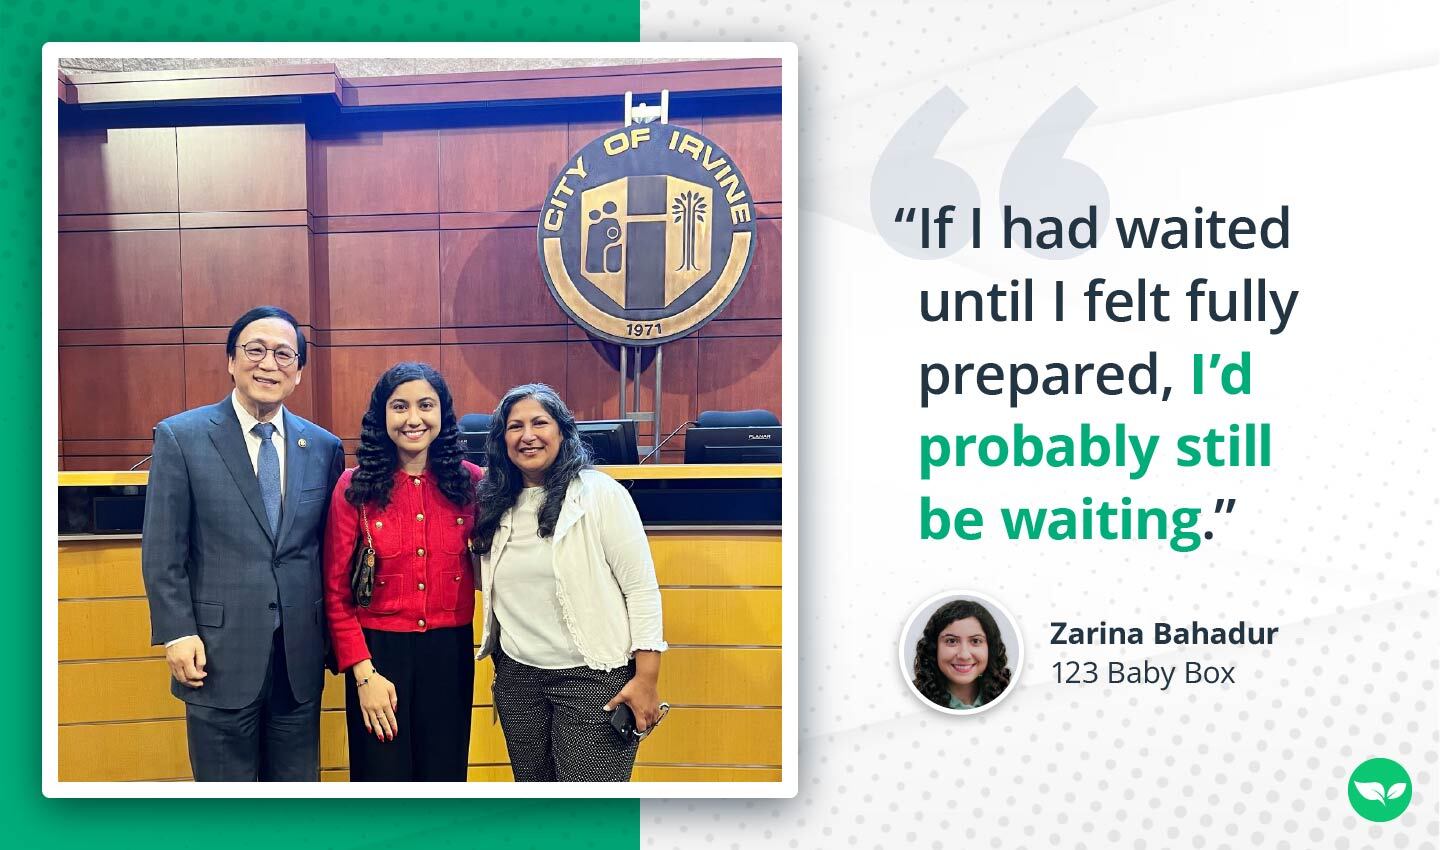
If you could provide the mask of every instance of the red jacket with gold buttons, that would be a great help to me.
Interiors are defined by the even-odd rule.
[[[473,505],[456,506],[441,492],[429,470],[417,477],[398,469],[388,505],[378,510],[368,505],[365,512],[377,558],[376,575],[371,605],[362,609],[353,602],[350,573],[356,539],[361,536],[360,511],[344,498],[355,468],[343,472],[332,493],[324,541],[325,607],[338,668],[343,671],[371,656],[361,628],[393,632],[423,632],[431,629],[471,625],[474,613],[474,581],[467,543],[473,520]],[[476,465],[463,462],[474,482],[483,474]]]

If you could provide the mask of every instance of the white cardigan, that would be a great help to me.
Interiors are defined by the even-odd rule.
[[[626,665],[636,650],[663,651],[668,648],[663,638],[661,600],[653,564],[641,519],[626,488],[599,470],[586,469],[570,484],[552,538],[553,566],[561,617],[588,668],[605,671]],[[497,643],[496,620],[492,603],[493,579],[512,531],[513,509],[502,516],[489,553],[480,559],[476,584],[483,593],[483,630],[477,660],[490,655]]]

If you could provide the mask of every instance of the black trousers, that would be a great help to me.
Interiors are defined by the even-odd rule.
[[[636,755],[637,743],[623,739],[610,724],[610,715],[603,708],[635,675],[635,663],[609,671],[597,671],[584,666],[554,670],[531,667],[509,658],[497,645],[493,653],[496,674],[492,693],[502,727],[515,781],[539,781],[629,782]]]
[[[351,781],[466,781],[474,681],[473,629],[467,626],[409,633],[363,629],[374,668],[396,686],[398,704],[395,711],[398,731],[393,741],[382,741],[366,730],[353,675],[346,673],[346,718]]]
[[[319,734],[320,698],[304,703],[296,702],[289,684],[282,629],[275,629],[270,663],[259,697],[249,706],[234,710],[186,704],[187,740],[193,775],[196,781],[319,781]]]

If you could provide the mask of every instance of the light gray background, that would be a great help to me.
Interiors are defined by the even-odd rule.
[[[793,40],[799,45],[802,479],[800,706],[799,796],[787,801],[643,801],[642,848],[1085,848],[1089,850],[1435,850],[1439,841],[1440,588],[1434,317],[1440,314],[1440,278],[1433,257],[1437,162],[1437,4],[1433,2],[1133,0],[1129,2],[855,0],[826,4],[746,0],[640,0],[646,40]],[[870,178],[898,126],[946,85],[967,105],[934,153],[972,178],[988,220],[995,222],[1007,164],[1036,119],[1076,86],[1097,106],[1063,152],[1104,180],[1112,215],[1188,215],[1197,203],[1222,214],[1263,217],[1291,205],[1292,249],[1282,252],[1123,252],[1110,237],[1095,251],[1053,261],[988,243],[936,262],[898,254],[874,228]],[[916,314],[920,289],[977,288],[1022,276],[1185,282],[1197,275],[1236,286],[1247,274],[1302,293],[1284,335],[1245,325],[923,324]],[[1166,437],[1232,422],[1272,422],[1276,465],[1258,470],[1176,469],[1170,450],[1141,483],[1112,470],[968,470],[920,482],[916,451],[920,433],[998,433],[1018,421],[1039,433],[1114,421]],[[918,705],[902,680],[895,640],[917,602],[961,583],[994,592],[1021,621],[1028,643],[1024,684],[998,709],[961,724]],[[1014,412],[993,398],[951,398],[919,410],[917,363],[1134,359],[1158,352],[1163,380],[1180,385],[1191,353],[1252,351],[1255,393],[1245,398],[1039,399]],[[953,507],[1076,503],[1087,494],[1167,507],[1236,498],[1235,513],[1201,520],[1217,536],[1186,556],[1154,543],[1011,543],[990,519],[982,542],[918,540],[919,496]],[[1049,647],[1038,624],[1052,620],[1144,626],[1157,620],[1281,626],[1274,647]],[[1220,688],[1056,685],[1050,664],[1068,660],[1236,664],[1237,684]],[[1401,761],[1414,779],[1413,803],[1399,820],[1377,825],[1358,818],[1345,801],[1350,770],[1377,754]],[[865,463],[852,463],[858,433],[868,449]]]

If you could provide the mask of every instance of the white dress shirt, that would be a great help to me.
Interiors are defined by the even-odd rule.
[[[242,434],[244,436],[253,471],[258,475],[258,458],[262,439],[252,430],[259,422],[238,400],[236,391],[232,391],[231,400],[239,421]],[[279,461],[281,496],[285,493],[286,450],[284,424],[284,409],[282,405],[269,422],[275,426],[276,430],[271,440],[276,449]]]

